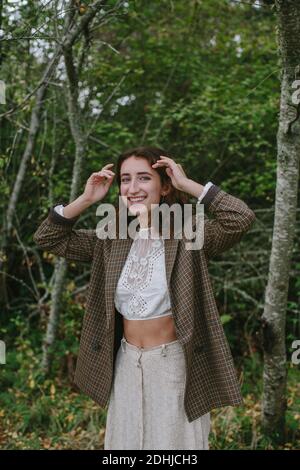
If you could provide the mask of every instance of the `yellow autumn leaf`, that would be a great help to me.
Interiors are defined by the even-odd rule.
[[[74,415],[73,414],[69,414],[66,418],[67,421],[69,422],[73,421],[74,417]]]
[[[35,386],[35,382],[34,379],[31,378],[29,382],[29,386],[32,390]]]
[[[75,289],[75,283],[76,282],[72,281],[67,285],[67,290],[71,292]]]

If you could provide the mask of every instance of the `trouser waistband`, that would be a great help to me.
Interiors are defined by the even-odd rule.
[[[165,343],[155,346],[143,348],[144,347],[139,347],[127,342],[126,338],[123,336],[121,343],[122,351],[126,353],[126,349],[139,353],[149,353],[150,355],[155,354],[161,354],[165,356],[167,350],[171,352],[174,351],[179,350],[177,351],[182,350],[182,347],[178,339],[174,341],[167,343]]]

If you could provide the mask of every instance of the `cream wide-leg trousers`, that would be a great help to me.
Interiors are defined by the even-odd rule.
[[[183,348],[178,340],[168,343],[148,348],[140,348],[128,343],[123,336],[116,358],[114,378],[108,407],[104,447],[105,450],[139,450],[143,449],[156,450],[209,450],[208,439],[210,428],[210,412],[191,422],[188,421],[184,407],[184,395],[186,375],[186,368]]]

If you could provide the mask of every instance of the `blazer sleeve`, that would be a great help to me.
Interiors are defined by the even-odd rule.
[[[242,237],[252,226],[256,218],[254,212],[248,207],[246,203],[222,190],[216,185],[212,185],[202,200],[204,207],[205,218],[204,223],[204,242],[203,249],[208,259],[211,258],[229,249],[240,241]],[[207,211],[213,217],[207,218]]]
[[[80,216],[73,218],[67,218],[62,216],[57,212],[55,211],[54,206],[50,210],[48,216],[37,229],[33,236],[35,243],[45,250],[68,260],[79,261],[91,261],[93,257],[94,248],[97,240],[96,229],[74,229],[73,227]]]

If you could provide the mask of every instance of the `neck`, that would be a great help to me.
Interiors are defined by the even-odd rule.
[[[151,224],[149,219],[149,222],[147,214],[140,214],[138,217],[140,228],[139,230],[141,231],[141,236],[146,236],[147,238],[150,236],[155,238],[159,236],[159,231],[155,229],[155,228],[154,224]]]
[[[144,228],[143,229],[151,227],[150,220],[147,219],[151,219],[148,217],[148,213],[144,214],[143,213],[138,216],[138,217],[140,228]]]

